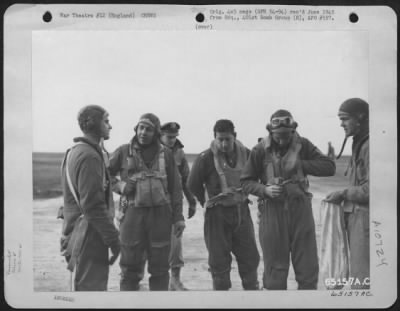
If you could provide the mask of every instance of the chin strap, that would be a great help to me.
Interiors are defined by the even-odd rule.
[[[342,154],[347,141],[347,135],[344,140],[340,151],[337,157],[335,158],[338,159],[340,158]]]

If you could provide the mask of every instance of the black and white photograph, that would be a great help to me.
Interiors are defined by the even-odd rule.
[[[4,203],[4,292],[7,303],[13,307],[106,308],[201,308],[216,307],[263,308],[314,307],[322,308],[389,307],[397,298],[397,96],[397,16],[391,7],[248,5],[17,5],[8,8],[4,17]]]

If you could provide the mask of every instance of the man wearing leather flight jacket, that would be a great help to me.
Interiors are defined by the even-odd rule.
[[[255,240],[254,228],[249,209],[247,196],[240,190],[240,174],[250,151],[237,140],[233,123],[229,120],[218,120],[214,127],[214,139],[211,144],[210,148],[200,154],[194,162],[189,176],[188,183],[189,190],[196,196],[201,205],[205,208],[204,232],[205,242],[209,253],[208,262],[212,276],[214,290],[229,290],[231,286],[230,274],[232,258],[231,252],[235,255],[238,264],[239,274],[242,281],[242,285],[245,290],[258,290],[257,269],[260,259]],[[209,199],[206,201],[206,191]]]
[[[273,114],[267,127],[269,135],[263,139],[252,149],[248,160],[242,172],[241,183],[245,192],[259,197],[260,224],[259,229],[260,242],[263,252],[264,265],[263,288],[274,290],[287,290],[287,278],[291,259],[299,289],[317,289],[319,270],[315,226],[311,203],[312,194],[308,190],[308,185],[307,175],[322,176],[332,176],[335,172],[335,163],[321,152],[307,139],[300,136],[296,130],[297,124],[288,110],[278,110]]]
[[[109,267],[117,258],[120,252],[119,239],[119,234],[113,223],[114,211],[110,180],[100,144],[103,139],[108,139],[111,126],[108,119],[108,114],[101,106],[91,105],[83,108],[79,113],[78,117],[79,125],[85,136],[74,139],[75,145],[67,151],[62,166],[62,187],[64,198],[64,206],[62,212],[63,223],[61,249],[68,262],[68,269],[75,272],[73,283],[75,291],[103,291],[107,290]],[[109,247],[113,255],[109,260],[108,253]]]
[[[185,227],[184,218],[182,214],[182,190],[179,173],[172,152],[161,145],[159,140],[160,130],[160,121],[154,114],[148,113],[142,116],[135,128],[135,135],[129,144],[122,145],[113,153],[110,159],[110,174],[112,178],[113,190],[121,196],[121,203],[117,214],[120,225],[121,255],[120,263],[121,271],[120,290],[125,291],[139,290],[139,284],[143,277],[143,262],[145,258],[148,262],[149,284],[150,290],[168,290],[169,278],[169,264],[168,260],[170,249],[170,241],[172,225],[174,225],[175,234],[180,237]]]

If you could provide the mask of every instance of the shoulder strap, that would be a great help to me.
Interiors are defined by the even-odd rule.
[[[72,184],[72,183],[69,171],[69,164],[68,166],[70,155],[70,151],[76,146],[80,144],[86,144],[83,142],[77,142],[74,146],[67,150],[67,153],[65,159],[65,172],[67,180],[67,183],[70,190],[78,206],[81,210],[83,212],[76,192]]]
[[[159,154],[159,160],[158,158],[159,164],[159,170],[161,174],[162,175],[166,175],[166,169],[165,160],[165,156],[164,147],[161,147],[161,150]]]
[[[67,154],[65,164],[66,162],[65,172],[67,180],[67,183],[70,190],[79,208],[82,210],[80,203],[75,190],[72,184],[72,183],[69,171],[69,164],[68,166],[70,155],[70,149]]]
[[[248,150],[240,141],[236,139],[235,144],[237,155],[236,167],[243,168],[246,162],[247,162],[248,154]]]
[[[213,154],[214,164],[217,172],[219,176],[220,181],[222,190],[223,192],[227,190],[228,188],[228,186],[225,174],[222,168],[221,168],[219,160],[217,155],[213,151]]]
[[[272,160],[272,156],[270,148],[271,144],[271,137],[269,136],[265,136],[260,142],[261,145],[264,152],[263,161],[263,165],[265,169],[266,184],[272,183],[275,177],[275,173],[274,166]]]
[[[299,157],[302,147],[303,147],[300,138],[300,136],[296,136],[295,138],[296,140],[291,147],[292,147],[294,152],[296,152],[297,157]],[[297,177],[301,180],[305,180],[305,177],[304,172],[301,165],[297,162]]]

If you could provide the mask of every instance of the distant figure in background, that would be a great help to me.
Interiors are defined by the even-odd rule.
[[[257,141],[258,143],[262,141],[263,137],[259,137]]]
[[[171,151],[160,143],[160,122],[158,117],[150,112],[142,115],[134,128],[135,134],[129,143],[121,145],[112,155],[110,159],[110,174],[112,178],[113,190],[121,196],[120,204],[117,216],[120,225],[121,255],[120,264],[121,270],[120,291],[136,291],[140,288],[139,284],[144,276],[143,270],[144,258],[148,261],[149,287],[151,291],[167,291],[169,283],[169,265],[168,258],[170,251],[171,236],[172,226],[174,229],[173,234],[180,237],[185,227],[184,218],[182,214],[182,193],[181,180],[174,157]]]
[[[214,138],[209,149],[201,153],[194,162],[188,180],[188,187],[197,198],[202,206],[206,208],[204,224],[204,236],[208,254],[208,262],[212,276],[214,290],[229,290],[231,286],[230,274],[232,258],[231,253],[235,254],[243,289],[248,290],[256,290],[260,287],[257,278],[257,269],[260,259],[256,244],[253,224],[248,205],[249,201],[246,194],[242,192],[240,185],[240,175],[249,155],[249,150],[236,139],[236,134],[233,123],[229,120],[222,119],[217,121],[214,127]],[[204,199],[206,190],[209,200]]]
[[[103,139],[108,140],[111,128],[107,112],[100,106],[92,105],[82,108],[78,115],[79,125],[84,135],[74,139],[75,145],[67,151],[62,164],[62,188],[64,197],[62,249],[68,262],[68,270],[73,271],[76,266],[74,285],[76,291],[103,291],[107,290],[109,267],[117,258],[120,251],[119,234],[113,222],[114,213],[110,179],[107,169],[107,162],[104,157],[101,144]],[[109,260],[108,255],[109,247],[113,255]]]
[[[288,110],[278,110],[271,117],[267,129],[270,134],[254,147],[244,168],[240,179],[245,192],[259,197],[259,210],[261,214],[259,232],[260,242],[263,252],[264,266],[263,287],[270,290],[287,290],[287,281],[290,263],[291,259],[299,289],[317,289],[319,271],[315,227],[311,203],[312,194],[308,192],[309,186],[307,175],[320,176],[332,176],[335,172],[335,163],[324,155],[307,139],[299,135],[296,130],[297,124]]]
[[[328,145],[328,152],[327,154],[328,158],[333,159],[331,160],[335,160],[335,152],[334,148],[329,140]]]
[[[348,137],[353,137],[352,154],[349,167],[350,173],[350,185],[346,189],[329,194],[325,200],[335,204],[344,206],[345,224],[349,243],[350,255],[350,277],[355,278],[351,289],[368,289],[370,280],[369,223],[369,106],[364,100],[357,98],[352,98],[347,100],[340,106],[338,115],[345,132],[345,140],[338,158],[339,158],[344,148],[345,143]]]
[[[195,215],[196,209],[196,201],[193,195],[188,189],[186,184],[189,173],[189,166],[183,149],[183,145],[177,137],[179,134],[180,125],[175,122],[168,122],[161,126],[161,139],[162,144],[171,150],[173,154],[180,174],[183,192],[189,204],[188,217],[190,219]],[[171,270],[171,276],[169,286],[169,290],[173,291],[180,290],[188,290],[182,283],[180,279],[180,273],[181,269],[184,265],[182,250],[182,236],[178,237],[172,232],[171,237],[171,249],[169,257],[169,261]]]

